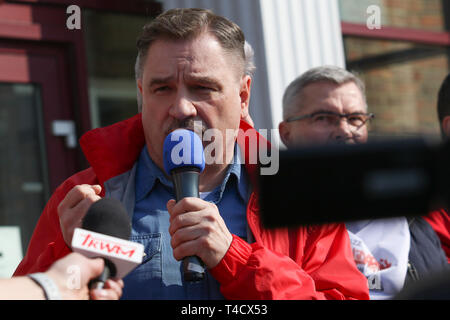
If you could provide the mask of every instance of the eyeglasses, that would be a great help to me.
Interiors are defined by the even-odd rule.
[[[358,113],[342,114],[330,111],[320,111],[309,114],[302,115],[289,118],[284,121],[291,122],[306,119],[311,119],[313,125],[324,127],[336,126],[339,125],[341,118],[345,118],[348,124],[352,127],[358,129],[364,126],[367,122],[376,116],[372,113]]]

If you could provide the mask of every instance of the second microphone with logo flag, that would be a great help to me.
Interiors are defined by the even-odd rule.
[[[103,258],[105,262],[104,270],[100,276],[92,281],[90,285],[91,289],[103,288],[105,281],[109,278],[121,279],[135,268],[142,262],[144,249],[143,245],[132,241],[128,241],[131,231],[131,221],[125,209],[120,201],[110,198],[103,198],[92,204],[82,222],[82,228],[75,228],[71,244],[73,251],[80,253],[90,258]]]

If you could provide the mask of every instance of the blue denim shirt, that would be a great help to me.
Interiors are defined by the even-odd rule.
[[[137,162],[135,181],[135,205],[132,220],[132,231],[130,240],[144,244],[145,255],[142,264],[124,278],[124,287],[122,299],[224,299],[219,290],[219,283],[207,272],[205,279],[200,282],[194,283],[184,282],[182,271],[181,261],[176,261],[173,256],[172,248],[170,244],[169,223],[169,214],[166,207],[168,200],[175,198],[172,183],[155,164],[150,157],[146,147],[144,147]],[[229,165],[226,176],[222,183],[203,199],[215,203],[230,232],[245,239],[247,235],[246,206],[249,185],[248,180],[237,155],[239,151],[236,145],[233,163]]]

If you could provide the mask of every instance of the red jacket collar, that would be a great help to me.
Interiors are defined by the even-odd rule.
[[[101,185],[107,180],[131,169],[145,144],[144,132],[142,126],[141,115],[140,113],[131,118],[106,127],[94,129],[84,134],[80,140],[80,145],[86,158],[96,174]]]
[[[142,124],[141,113],[128,119],[106,127],[94,129],[84,134],[80,140],[80,144],[86,158],[96,174],[100,183],[103,183],[108,180],[131,169],[145,144],[145,138]],[[256,187],[259,165],[249,163],[249,154],[250,150],[259,150],[256,148],[249,148],[248,143],[252,141],[257,143],[257,147],[261,146],[270,147],[270,145],[251,125],[244,121],[241,121],[239,134],[246,133],[247,136],[256,135],[252,138],[247,139],[238,139],[241,150],[245,150],[245,166],[253,185]]]

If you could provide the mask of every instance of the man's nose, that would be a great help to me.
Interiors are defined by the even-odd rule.
[[[335,127],[333,134],[333,139],[340,142],[343,142],[353,137],[353,133],[354,129],[353,128],[348,122],[346,118],[342,117],[341,117]]]
[[[173,117],[181,120],[186,118],[193,117],[197,115],[197,110],[191,99],[183,92],[178,92],[169,110],[169,114]]]

